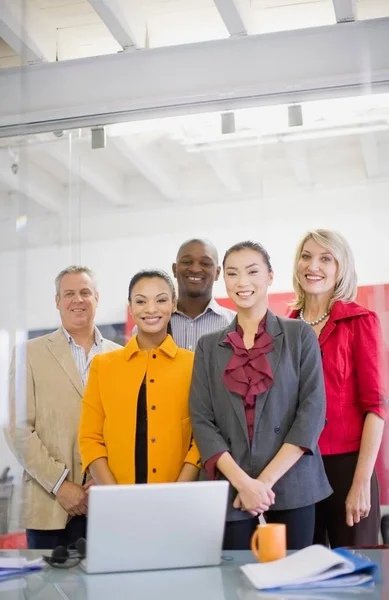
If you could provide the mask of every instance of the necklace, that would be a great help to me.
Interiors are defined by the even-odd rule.
[[[322,322],[329,314],[327,311],[320,317],[317,319],[313,321],[308,321],[304,318],[303,314],[304,308],[301,308],[299,315],[299,318],[303,321],[309,325],[314,326]]]

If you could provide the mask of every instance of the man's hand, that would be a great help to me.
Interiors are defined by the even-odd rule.
[[[86,496],[85,503],[88,507],[89,495],[89,488],[94,485],[96,485],[96,483],[93,478],[90,478],[82,487],[86,493]]]
[[[87,490],[81,486],[65,480],[60,487],[56,495],[58,500],[61,505],[70,516],[80,516],[87,513]]]
[[[238,509],[245,510],[254,516],[257,516],[268,510],[275,500],[275,494],[268,485],[257,479],[250,478],[239,491],[239,492],[233,503],[234,508]]]
[[[85,491],[87,491],[91,486],[95,485],[95,483],[94,479],[91,478],[82,486]]]

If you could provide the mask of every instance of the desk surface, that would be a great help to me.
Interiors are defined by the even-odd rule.
[[[42,571],[0,583],[0,600],[127,600],[131,598],[136,600],[283,600],[309,598],[309,600],[385,600],[389,599],[389,550],[384,551],[365,551],[363,552],[380,565],[380,581],[372,588],[355,588],[351,590],[339,592],[324,591],[290,592],[256,592],[239,569],[239,565],[255,561],[251,553],[245,551],[224,553],[222,566],[202,568],[100,575],[87,575],[78,567],[67,570],[46,568]],[[32,558],[40,556],[40,552],[32,551],[0,552],[4,555],[23,555]]]

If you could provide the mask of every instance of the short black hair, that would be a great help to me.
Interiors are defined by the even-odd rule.
[[[175,288],[173,282],[171,278],[165,271],[161,270],[154,269],[152,270],[142,270],[136,273],[131,279],[129,284],[128,295],[128,301],[131,302],[131,297],[134,286],[142,279],[148,279],[157,278],[161,279],[167,283],[170,288],[172,295],[173,300],[177,299],[176,298],[176,293]]]
[[[238,252],[244,250],[252,250],[258,252],[262,257],[267,266],[270,273],[274,272],[273,271],[271,263],[270,256],[264,247],[260,243],[249,240],[237,243],[230,247],[225,253],[223,260],[223,268],[224,270],[226,260],[229,255],[234,252]]]
[[[201,244],[206,247],[207,247],[211,250],[214,255],[215,260],[217,265],[218,265],[219,261],[218,252],[215,246],[211,241],[207,239],[197,238],[193,238],[187,240],[181,244],[177,252],[176,260],[178,260],[178,257],[182,250],[188,245],[194,243]]]

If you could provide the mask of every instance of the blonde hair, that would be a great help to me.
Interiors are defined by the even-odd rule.
[[[325,229],[317,229],[308,232],[300,242],[296,250],[293,271],[293,286],[296,296],[295,300],[292,304],[292,308],[296,310],[303,308],[305,301],[305,293],[299,282],[298,273],[298,266],[305,243],[311,239],[328,250],[334,257],[338,265],[338,272],[334,292],[330,302],[329,309],[337,301],[350,302],[354,300],[357,294],[357,278],[353,254],[349,244],[343,236],[337,232]]]

